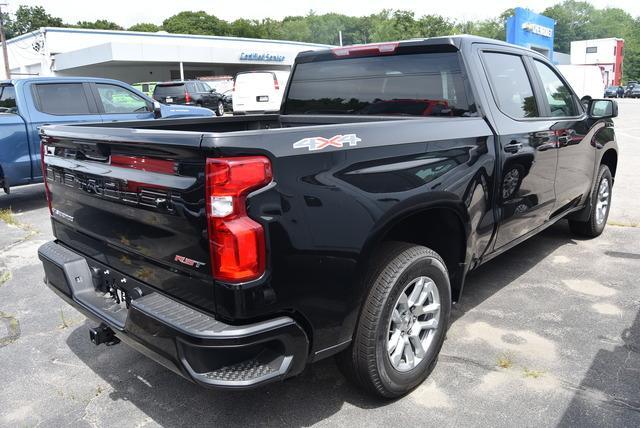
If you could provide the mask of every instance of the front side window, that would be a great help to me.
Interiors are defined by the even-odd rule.
[[[516,119],[524,118],[539,117],[539,112],[533,91],[532,86],[526,71],[522,58],[518,55],[490,52],[485,52],[484,57],[486,69],[492,88],[496,102],[501,111],[507,115]]]
[[[559,77],[548,65],[534,59],[535,65],[543,85],[546,97],[550,106],[551,116],[556,117],[569,116],[577,116],[578,112],[573,95],[569,88],[563,83]]]
[[[15,88],[11,85],[0,86],[0,113],[18,113],[16,102],[16,97]]]
[[[298,64],[292,77],[288,96],[285,106],[285,114],[331,114],[421,116],[471,116],[476,110],[466,89],[458,53],[452,52],[437,53],[411,54],[350,58],[316,61]],[[238,80],[245,76],[255,78],[250,75],[239,75]]]
[[[96,85],[105,113],[135,113],[150,111],[147,101],[134,93],[122,87],[115,85],[98,83]]]
[[[58,84],[37,84],[36,87],[38,96],[39,110],[44,113],[55,115],[80,115],[95,114],[90,111],[89,103],[82,83],[62,83]]]

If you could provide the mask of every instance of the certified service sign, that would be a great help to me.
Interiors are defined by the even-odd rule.
[[[254,61],[277,62],[282,62],[286,59],[284,55],[277,55],[266,53],[258,53],[254,52],[252,53],[248,53],[242,52],[240,55],[240,61]]]

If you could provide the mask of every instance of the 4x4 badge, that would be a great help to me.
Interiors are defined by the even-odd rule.
[[[293,149],[304,148],[308,148],[309,151],[314,151],[321,150],[327,147],[334,147],[341,148],[346,144],[349,146],[356,146],[358,142],[363,141],[355,134],[349,134],[345,135],[337,135],[331,138],[315,137],[310,137],[299,140],[293,144]]]

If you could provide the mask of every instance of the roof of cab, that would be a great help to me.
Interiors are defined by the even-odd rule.
[[[10,79],[0,80],[0,84],[23,84],[33,82],[46,82],[50,83],[61,82],[94,82],[117,83],[125,83],[114,79],[91,77],[68,77],[46,76],[38,76],[36,77],[30,77],[18,79]]]
[[[330,48],[329,49],[304,51],[298,54],[297,59],[304,58],[315,58],[324,56],[338,49],[346,49],[354,47],[383,45],[392,44],[396,44],[400,47],[441,46],[449,46],[459,50],[465,45],[476,43],[481,43],[520,49],[529,53],[534,53],[543,56],[537,52],[527,48],[502,41],[479,36],[462,34],[463,35],[442,36],[427,38],[417,38],[405,40],[376,43],[361,45],[354,45]]]

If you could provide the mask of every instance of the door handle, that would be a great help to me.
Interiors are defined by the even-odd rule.
[[[557,137],[560,147],[564,147],[568,145],[571,140],[571,136],[569,135],[562,135]]]
[[[510,153],[515,153],[519,152],[522,148],[523,147],[522,143],[519,143],[514,141],[504,146],[504,151]]]

